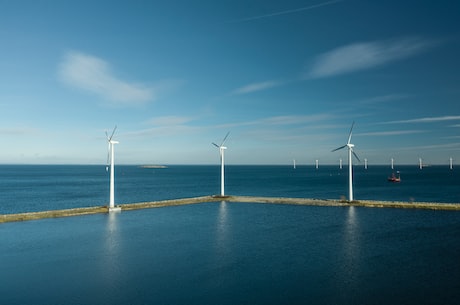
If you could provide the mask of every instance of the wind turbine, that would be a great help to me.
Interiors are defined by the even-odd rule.
[[[342,149],[346,147],[348,148],[348,157],[349,177],[349,202],[353,202],[353,181],[352,160],[352,153],[360,163],[360,160],[356,154],[353,150],[354,144],[351,143],[352,132],[354,124],[354,122],[353,121],[350,131],[348,139],[347,144],[344,145],[333,150],[331,151],[333,152]]]
[[[220,153],[221,165],[221,195],[219,195],[223,197],[225,196],[224,193],[224,150],[228,148],[224,146],[226,140],[230,132],[228,132],[224,138],[221,144],[222,145],[217,145],[217,144],[213,142],[212,144],[218,148],[219,148]]]
[[[115,208],[114,203],[114,144],[118,144],[120,142],[113,140],[112,139],[114,134],[117,128],[117,126],[115,126],[109,138],[107,131],[105,131],[108,143],[108,147],[107,164],[106,171],[108,171],[108,165],[110,160],[110,195],[109,208],[109,212],[115,211],[119,211],[122,209],[118,208]]]

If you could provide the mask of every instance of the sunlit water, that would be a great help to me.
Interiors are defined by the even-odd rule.
[[[460,296],[460,213],[439,211],[299,206],[217,202],[193,205],[132,211],[118,213],[0,224],[0,293],[3,304],[457,304]]]

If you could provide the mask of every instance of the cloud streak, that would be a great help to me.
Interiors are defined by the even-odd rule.
[[[403,135],[421,133],[426,132],[422,130],[398,130],[396,131],[387,131],[377,132],[359,133],[355,135],[364,136],[390,136]]]
[[[308,74],[308,78],[321,78],[328,77],[350,73],[357,71],[369,69],[380,66],[415,55],[424,51],[436,44],[432,41],[426,40],[419,38],[402,38],[391,40],[355,43],[337,48],[331,51],[325,53],[316,58]]]
[[[439,117],[428,117],[413,119],[406,120],[402,120],[386,122],[382,123],[383,124],[388,124],[407,123],[427,123],[440,122],[447,121],[460,120],[460,116],[441,116]]]
[[[235,89],[232,93],[232,94],[237,95],[247,94],[259,91],[261,91],[273,88],[273,87],[280,86],[282,82],[274,81],[268,81],[264,82],[254,83]]]
[[[268,14],[249,17],[232,21],[232,23],[253,21],[266,18],[278,16],[283,15],[296,13],[321,7],[324,6],[331,5],[340,2],[344,1],[342,0],[332,0],[334,1],[329,1],[305,7],[294,9],[276,12]]]
[[[109,101],[114,104],[123,106],[142,103],[154,99],[154,93],[152,89],[140,84],[132,83],[117,78],[110,69],[110,65],[105,61],[99,58],[79,52],[68,52],[65,56],[59,67],[58,73],[60,80],[70,86],[89,92],[93,93]]]

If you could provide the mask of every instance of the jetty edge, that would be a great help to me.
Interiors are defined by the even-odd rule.
[[[294,198],[280,197],[241,196],[225,196],[214,195],[210,196],[206,196],[156,201],[135,203],[121,204],[116,205],[124,211],[184,205],[223,201],[230,202],[273,204],[303,205],[314,206],[347,207],[389,208],[419,209],[460,211],[460,203],[411,202],[389,201],[382,201],[364,200],[348,202],[343,200],[327,199]],[[65,217],[105,213],[109,212],[109,206],[99,206],[95,207],[87,207],[67,209],[11,214],[0,214],[0,223],[24,221],[51,218]]]

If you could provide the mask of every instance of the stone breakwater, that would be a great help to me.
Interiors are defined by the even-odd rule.
[[[402,202],[376,201],[366,200],[349,202],[338,200],[317,199],[295,198],[271,197],[237,196],[205,196],[198,197],[138,203],[120,204],[117,206],[123,211],[162,207],[195,204],[207,202],[216,202],[221,201],[251,203],[279,204],[344,207],[354,206],[358,207],[381,208],[398,208],[419,209],[442,210],[460,211],[460,203],[439,203],[417,202]],[[41,219],[48,218],[65,217],[104,213],[109,213],[108,206],[100,206],[98,207],[92,207],[45,211],[13,214],[4,214],[0,215],[0,223]]]

